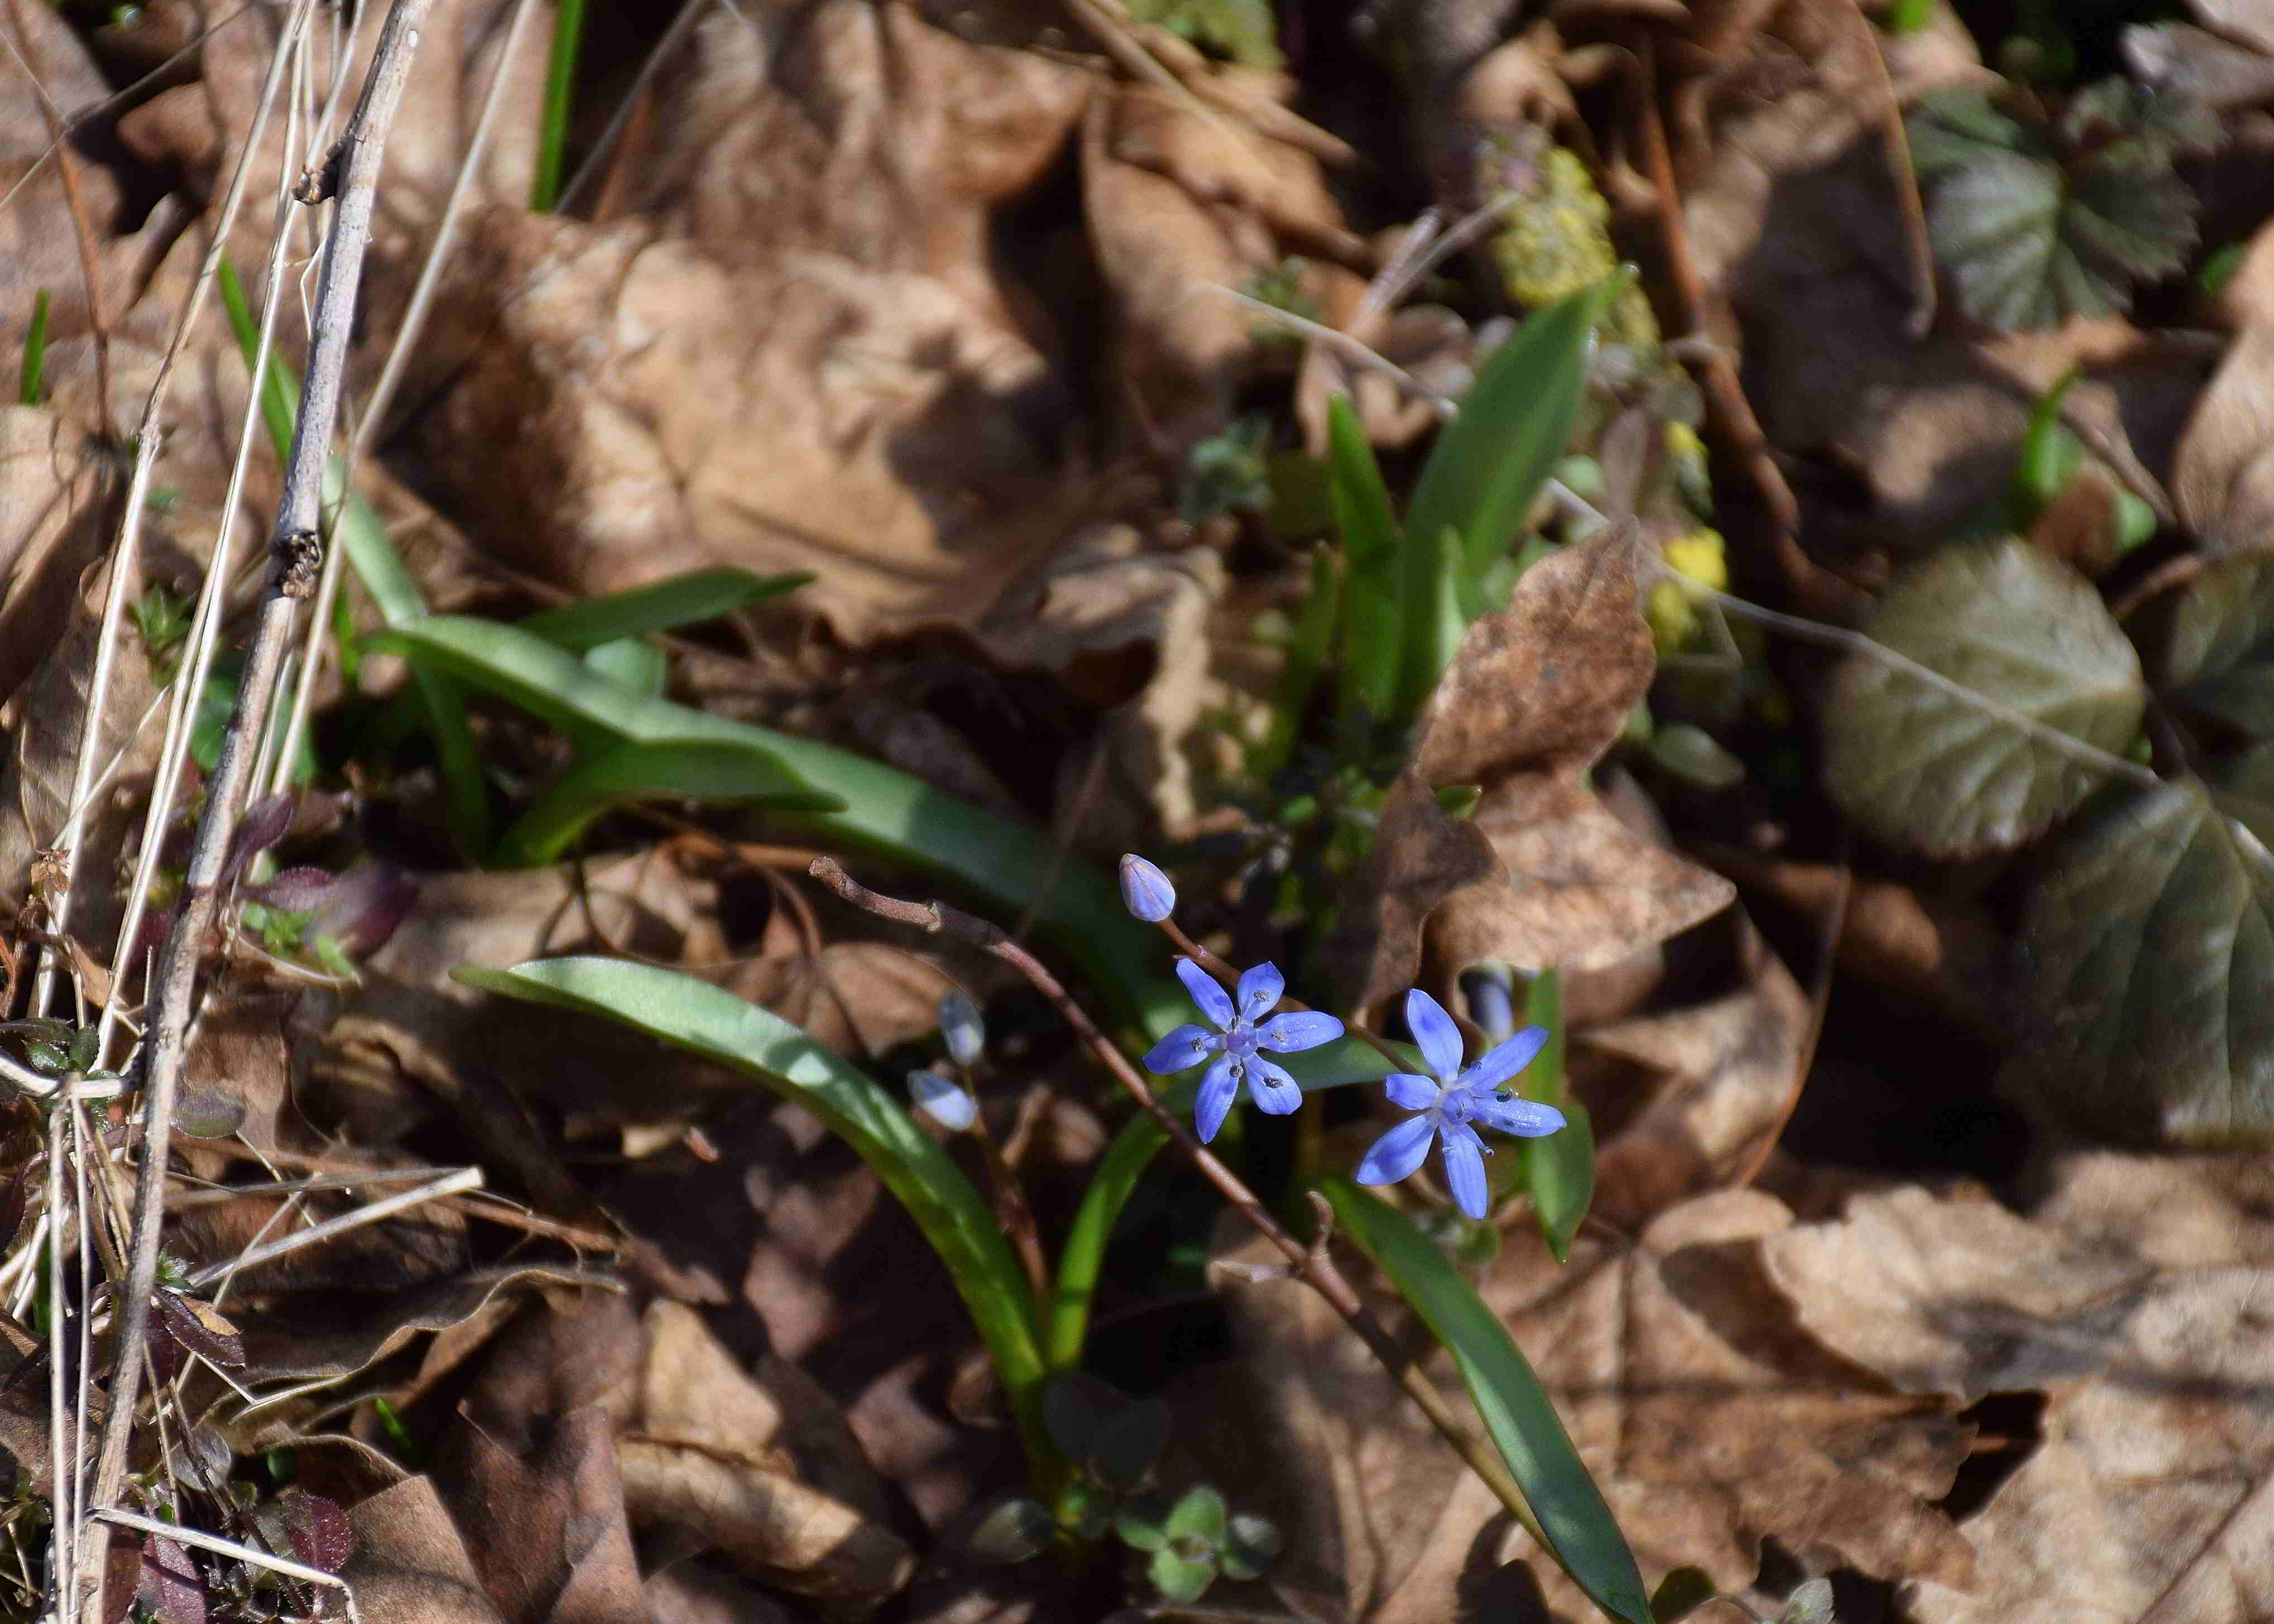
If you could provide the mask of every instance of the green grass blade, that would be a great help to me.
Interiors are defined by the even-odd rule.
[[[1486,363],[1456,419],[1442,430],[1424,469],[1406,515],[1407,538],[1433,540],[1449,529],[1459,539],[1465,619],[1486,609],[1477,582],[1515,538],[1529,508],[1569,441],[1584,391],[1592,330],[1625,282],[1621,274],[1532,313]],[[1401,692],[1401,710],[1415,708],[1439,674],[1431,648],[1406,649]],[[1437,558],[1429,551],[1407,548],[1406,597],[1435,597]]]
[[[1568,1260],[1570,1244],[1592,1201],[1594,1180],[1593,1125],[1585,1108],[1570,1096],[1566,1063],[1566,1034],[1559,975],[1551,970],[1531,979],[1521,1025],[1547,1026],[1550,1041],[1521,1076],[1520,1091],[1524,1097],[1556,1107],[1565,1114],[1567,1127],[1554,1134],[1517,1142],[1521,1183],[1532,1199],[1544,1239],[1559,1263]]]
[[[1309,590],[1286,643],[1269,730],[1251,763],[1258,778],[1267,778],[1291,761],[1314,693],[1323,672],[1339,617],[1342,583],[1339,565],[1332,550],[1322,547],[1314,554]]]
[[[757,748],[784,764],[809,787],[844,801],[844,811],[786,815],[816,834],[929,871],[1002,920],[1015,921],[1032,909],[1054,945],[1073,961],[1126,1025],[1157,1036],[1191,1016],[1188,1000],[1161,971],[1156,936],[1125,914],[1115,883],[1084,861],[1060,861],[1047,836],[965,802],[890,767],[825,744],[714,716],[627,688],[588,669],[579,658],[516,628],[470,617],[433,616],[369,637],[366,647],[387,650],[506,697],[565,731],[650,744],[682,741]]]
[[[815,791],[772,754],[748,744],[671,741],[620,745],[580,763],[547,790],[500,839],[492,861],[498,867],[535,867],[560,861],[594,819],[618,807],[649,801],[740,801],[812,812],[841,812],[846,804],[837,797]]]
[[[735,1070],[811,1112],[853,1147],[907,1210],[946,1267],[988,1350],[1006,1393],[1038,1485],[1054,1485],[1065,1474],[1065,1462],[1043,1426],[1040,1399],[1046,1372],[1035,1337],[1035,1305],[1023,1274],[990,1208],[939,1145],[915,1125],[892,1095],[788,1022],[730,993],[680,973],[625,960],[574,957],[527,962],[505,971],[463,966],[452,973],[461,982],[517,999],[599,1015]]]
[[[44,391],[44,360],[49,315],[49,294],[43,288],[35,293],[32,315],[26,334],[19,371],[18,402],[26,406],[39,406]]]
[[[1045,1363],[1054,1374],[1081,1368],[1096,1284],[1113,1230],[1124,1208],[1154,1156],[1170,1142],[1168,1137],[1150,1117],[1140,1115],[1125,1126],[1110,1145],[1093,1173],[1060,1250],[1056,1280],[1043,1327]]]
[[[327,461],[321,510],[332,516],[332,535],[388,626],[399,626],[424,617],[428,610],[418,588],[373,508],[347,485],[345,463],[335,455]],[[463,855],[478,861],[488,850],[490,837],[487,794],[481,757],[465,716],[463,697],[454,684],[433,673],[414,673],[414,681],[429,719],[443,783],[449,830]],[[288,460],[301,390],[292,369],[272,352],[257,388],[266,428],[279,461]],[[221,295],[248,369],[259,356],[259,332],[234,264],[224,259],[218,268]]]
[[[1510,1467],[1549,1541],[1555,1559],[1608,1615],[1631,1624],[1652,1624],[1648,1598],[1633,1554],[1533,1371],[1501,1323],[1444,1255],[1411,1220],[1376,1197],[1340,1178],[1321,1181],[1341,1229],[1357,1241],[1453,1356],[1489,1435]]]
[[[1360,737],[1363,724],[1391,718],[1398,688],[1403,622],[1399,603],[1399,533],[1379,466],[1358,417],[1345,397],[1335,395],[1329,400],[1329,492],[1345,562],[1341,646],[1343,677],[1341,715],[1344,737]]]
[[[557,205],[563,175],[575,80],[584,34],[585,0],[557,0],[531,199],[532,211],[550,214]]]
[[[522,629],[572,651],[583,652],[608,643],[712,620],[747,605],[785,594],[817,578],[803,571],[762,575],[738,568],[717,567],[689,571],[636,588],[577,601],[528,617],[519,623]]]

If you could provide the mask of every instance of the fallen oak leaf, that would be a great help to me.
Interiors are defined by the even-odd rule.
[[[1335,948],[1368,1005],[1413,982],[1425,955],[1452,967],[1494,959],[1528,968],[1593,969],[1611,965],[1720,911],[1735,895],[1728,883],[1634,832],[1601,804],[1587,776],[1616,739],[1655,670],[1651,635],[1641,612],[1641,549],[1630,526],[1557,550],[1520,576],[1507,607],[1472,623],[1424,714],[1408,767],[1395,788]],[[1436,806],[1436,791],[1474,785],[1480,793],[1471,818],[1457,821]]]

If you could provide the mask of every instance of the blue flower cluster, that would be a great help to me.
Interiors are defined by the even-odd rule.
[[[1547,1044],[1547,1028],[1535,1026],[1518,1031],[1465,1069],[1465,1042],[1452,1019],[1431,996],[1417,989],[1407,993],[1406,1022],[1432,1075],[1394,1072],[1384,1079],[1390,1101],[1413,1115],[1377,1139],[1354,1176],[1362,1185],[1395,1183],[1415,1172],[1436,1143],[1455,1203],[1473,1220],[1485,1217],[1488,1195],[1479,1125],[1517,1137],[1545,1137],[1566,1125],[1560,1110],[1502,1092]],[[1342,1037],[1344,1025],[1333,1016],[1309,1011],[1272,1015],[1284,992],[1284,977],[1268,961],[1239,974],[1235,998],[1189,957],[1176,964],[1178,977],[1216,1031],[1192,1023],[1178,1027],[1143,1056],[1146,1068],[1165,1077],[1209,1060],[1194,1102],[1195,1128],[1203,1143],[1213,1140],[1241,1089],[1267,1114],[1284,1115],[1296,1110],[1302,1094],[1292,1076],[1263,1054],[1299,1052]],[[1124,899],[1133,915],[1150,922],[1167,921],[1175,904],[1174,888],[1159,868],[1133,854],[1123,858],[1120,876]]]

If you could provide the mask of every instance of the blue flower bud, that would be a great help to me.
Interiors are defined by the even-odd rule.
[[[958,989],[951,989],[940,997],[938,1008],[939,1026],[949,1055],[959,1065],[970,1066],[979,1058],[984,1045],[984,1028],[980,1011],[969,996]]]
[[[1124,855],[1119,865],[1119,880],[1122,897],[1128,912],[1136,918],[1146,922],[1158,922],[1170,917],[1177,902],[1174,888],[1165,874],[1155,864],[1133,853]]]
[[[916,1107],[950,1131],[960,1132],[972,1128],[977,1118],[976,1102],[968,1092],[935,1071],[918,1070],[908,1073],[908,1086]]]

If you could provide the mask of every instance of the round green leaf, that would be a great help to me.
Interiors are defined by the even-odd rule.
[[[2266,845],[2274,820],[2260,820],[2258,832],[2224,812],[2202,783],[2192,781],[2112,793],[2059,848],[2028,903],[2022,942],[2022,982],[2035,1030],[2022,1056],[2036,1087],[2056,1109],[2094,1131],[2123,1140],[2207,1146],[2261,1146],[2274,1142],[2274,862]]]
[[[1155,1586],[1165,1599],[1178,1604],[1190,1604],[1204,1594],[1217,1575],[1213,1559],[1191,1560],[1166,1545],[1154,1553],[1148,1568]]]
[[[1836,675],[1826,716],[1827,787],[1857,822],[1887,842],[1949,857],[2007,848],[2026,842],[2078,806],[2105,780],[2105,770],[2062,736],[2110,754],[2122,752],[2140,725],[2145,697],[2138,658],[2090,583],[2071,568],[2016,538],[1945,549],[1882,598],[1869,630],[1875,641],[1946,679],[1961,693],[1877,656],[1853,656]]]
[[[2158,639],[2154,673],[2159,689],[2261,738],[2274,737],[2274,555],[2248,552],[2210,565],[2172,603],[2165,631]]]

